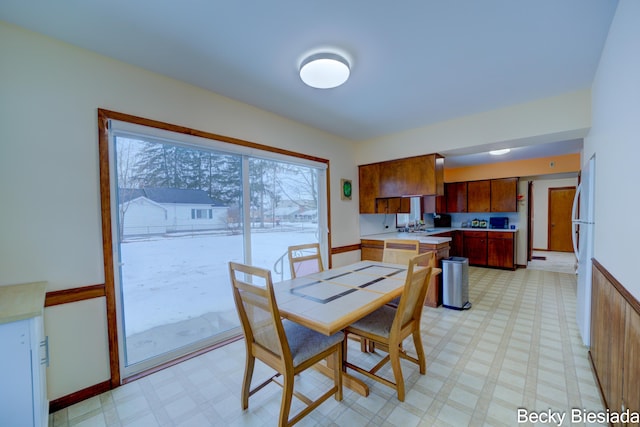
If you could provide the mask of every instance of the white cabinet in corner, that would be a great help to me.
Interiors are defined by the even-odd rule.
[[[0,426],[23,427],[21,426],[35,427],[48,426],[48,402],[46,392],[46,367],[48,363],[48,341],[44,334],[42,310],[42,300],[44,296],[44,287],[42,291],[42,299],[36,291],[35,304],[40,304],[40,310],[34,313],[29,306],[24,315],[14,313],[16,306],[24,305],[28,307],[32,301],[25,301],[35,292],[31,289],[22,289],[17,294],[13,288],[20,285],[0,287]],[[14,304],[11,310],[3,310],[10,302],[10,296]]]

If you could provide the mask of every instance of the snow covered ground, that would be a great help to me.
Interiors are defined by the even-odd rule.
[[[130,241],[121,245],[122,276],[125,324],[127,336],[143,332],[155,327],[195,318],[208,313],[235,310],[228,273],[228,261],[244,262],[243,251],[243,236],[239,234],[195,234],[181,236],[159,237]],[[252,229],[252,265],[272,269],[274,282],[281,280],[281,276],[273,271],[274,263],[287,251],[287,246],[317,241],[317,224],[303,223],[274,230]],[[289,269],[285,254],[284,271],[287,279]]]

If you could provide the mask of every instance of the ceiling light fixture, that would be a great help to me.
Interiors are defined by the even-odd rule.
[[[510,152],[510,149],[508,148],[504,149],[493,150],[489,152],[492,156],[493,155],[497,156],[506,154]]]
[[[318,53],[310,56],[303,60],[300,66],[300,77],[304,83],[313,88],[324,89],[334,88],[339,86],[346,82],[350,74],[350,65],[347,60],[338,54],[330,53]]]

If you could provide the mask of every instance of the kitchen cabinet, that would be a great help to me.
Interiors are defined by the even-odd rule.
[[[453,230],[452,231],[435,234],[433,235],[439,237],[449,237],[452,239],[449,243],[449,256],[453,257],[454,256],[460,257],[464,256],[463,249],[463,235],[461,231]]]
[[[48,340],[44,337],[43,318],[44,298],[46,283],[40,282],[31,284],[0,286],[0,340],[2,347],[0,354],[0,377],[2,381],[0,388],[0,425],[5,426],[25,427],[48,426],[48,402],[46,394],[46,366],[48,362]]]
[[[371,164],[369,165],[359,166],[359,210],[361,214],[375,214],[377,210],[376,207],[376,198],[378,193],[379,179],[379,164]]]
[[[467,182],[457,182],[455,183],[449,183],[445,184],[446,203],[447,211],[451,213],[462,212],[467,212]]]
[[[425,155],[359,166],[359,203],[360,213],[365,214],[379,213],[378,199],[408,198],[407,196],[444,195],[443,173],[444,159],[438,154]],[[388,202],[379,202],[382,204],[387,203],[387,208],[389,208]]]
[[[471,181],[467,183],[467,212],[491,212],[491,180],[482,180],[480,181]]]
[[[361,239],[361,259],[365,260],[382,261],[384,241],[376,239]],[[442,279],[440,274],[432,276],[431,280],[425,301],[425,305],[432,307],[436,307],[442,304]],[[439,268],[442,259],[450,257],[449,250],[449,242],[435,244],[421,243],[419,251],[421,253],[432,251],[436,251],[436,256],[430,266]]]
[[[495,179],[463,182],[445,183],[446,212],[452,213],[461,212],[477,213],[490,212],[517,212],[517,190],[518,178],[506,178],[502,179]]]
[[[394,198],[380,198],[376,199],[376,213],[394,214],[397,213],[410,213],[411,205],[409,197],[396,197]]]
[[[504,179],[491,179],[491,212],[517,212],[517,188],[518,178],[506,178]]]
[[[486,231],[463,231],[463,256],[469,258],[469,264],[476,266],[515,269],[515,232]]]
[[[444,190],[443,185],[443,172],[444,164],[441,156],[434,154],[425,155],[382,162],[379,167],[380,180],[378,197],[417,196],[443,194]]]
[[[442,213],[447,211],[446,200],[445,196],[425,196],[421,199],[423,199],[423,213]]]
[[[515,269],[515,257],[514,232],[487,232],[487,266],[501,268]]]
[[[469,265],[483,266],[487,266],[487,231],[463,231],[463,240],[464,250],[463,248],[464,257],[469,258]]]

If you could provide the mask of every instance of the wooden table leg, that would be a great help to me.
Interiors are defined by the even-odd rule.
[[[361,380],[343,371],[343,386],[348,388],[365,397],[369,396],[369,389],[367,385]],[[326,364],[320,363],[317,364],[313,367],[317,370],[330,378],[333,378],[334,369],[332,361],[332,358],[326,359]]]

